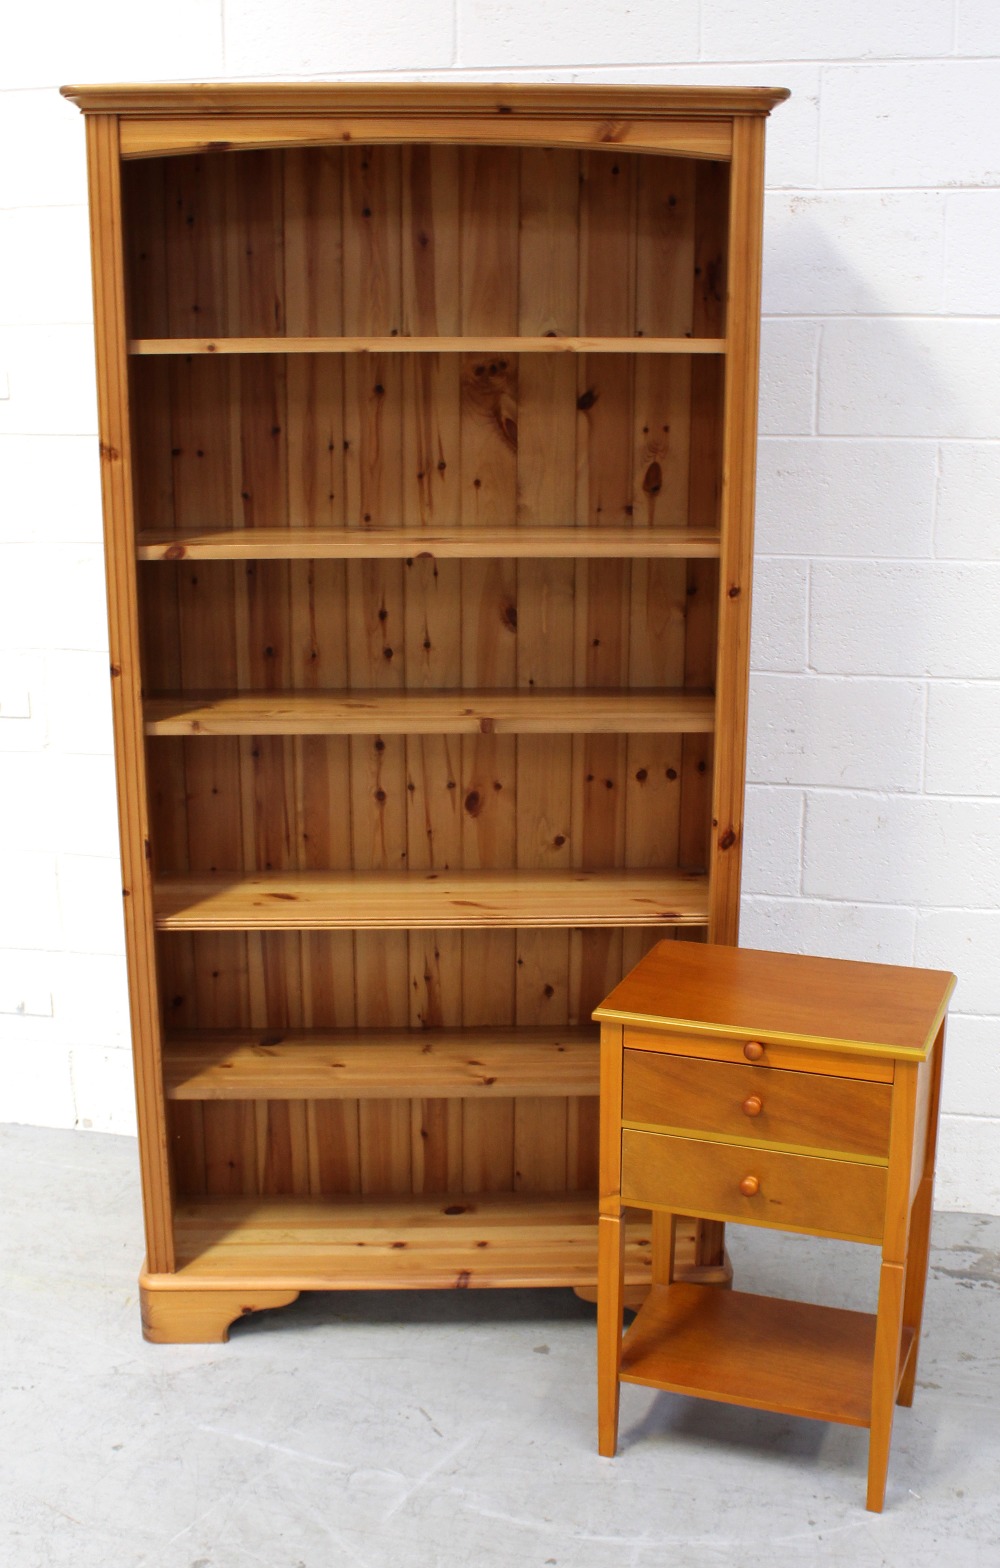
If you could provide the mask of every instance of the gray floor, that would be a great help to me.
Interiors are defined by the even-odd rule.
[[[141,1253],[135,1144],[124,1138],[13,1127],[0,1130],[3,1213],[0,1517],[1,1560],[17,1568],[250,1568],[466,1568],[649,1568],[662,1564],[779,1568],[811,1562],[865,1568],[1000,1564],[1000,1217],[937,1215],[917,1402],[897,1414],[885,1514],[874,1517],[863,1508],[867,1433],[625,1388],[619,1458],[600,1460],[594,1446],[593,1310],[565,1291],[307,1295],[289,1308],[241,1322],[227,1346],[148,1346],[140,1337],[135,1281]],[[875,1258],[869,1249],[733,1228],[729,1232],[739,1286],[868,1308],[873,1301]]]

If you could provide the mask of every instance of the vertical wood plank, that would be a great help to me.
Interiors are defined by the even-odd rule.
[[[580,243],[580,331],[586,334],[631,334],[636,328],[636,162],[634,157],[586,153],[582,159]],[[632,520],[634,365],[628,356],[597,356],[580,360],[578,379],[578,461],[577,516],[588,527],[628,524]],[[623,735],[578,737],[574,753],[574,864],[593,869],[624,865],[627,744]],[[577,569],[575,683],[578,688],[615,687],[628,685],[628,621],[631,575],[629,562],[580,562]],[[622,935],[613,930],[575,932],[571,944],[571,982],[577,1018],[588,1020],[603,982],[621,977]],[[570,1184],[578,1189],[597,1183],[597,1102],[580,1100],[570,1132]]]
[[[344,332],[398,334],[402,317],[401,254],[401,151],[393,147],[355,147],[345,151],[343,199],[344,263]],[[346,518],[349,526],[381,527],[399,524],[402,506],[402,373],[398,355],[360,355],[345,362]],[[402,564],[390,561],[367,561],[348,564],[346,609],[349,683],[352,688],[401,689],[405,680],[405,636]],[[352,864],[356,870],[396,868],[408,864],[405,744],[401,737],[375,737],[351,741]],[[405,1028],[409,1017],[407,937],[405,933],[357,932],[354,940],[358,1024]],[[412,1188],[411,1105],[402,1100],[362,1102],[359,1109],[361,1189],[366,1192],[409,1192]]]
[[[636,324],[641,335],[682,337],[693,333],[695,269],[695,172],[692,160],[639,158],[637,180]],[[634,362],[634,527],[684,526],[688,520],[692,360],[677,356],[636,355]],[[676,867],[679,856],[682,753],[681,736],[639,736],[628,739],[626,770],[626,864],[638,867]],[[685,562],[642,560],[631,563],[629,686],[675,687],[684,685],[684,642],[688,603]]]
[[[351,932],[303,933],[302,938],[304,1021],[307,1027],[332,1029],[352,1027],[357,1019],[354,979],[354,940]],[[307,1111],[310,1191],[315,1194],[347,1194],[361,1191],[360,1105],[357,1100],[310,1101]],[[343,808],[327,817],[332,827],[344,817]],[[317,843],[317,852],[322,855],[322,846]],[[347,776],[345,767],[340,780]]]
[[[336,335],[343,331],[343,154],[339,148],[289,149],[284,155],[282,195],[284,222],[284,315],[286,330],[293,335]],[[286,361],[287,517],[288,527],[344,526],[346,518],[344,366],[337,356],[298,356]],[[348,683],[345,564],[339,561],[289,562],[290,635],[289,682],[294,689],[343,689]],[[350,742],[345,738],[304,736],[294,747],[296,863],[306,869],[350,869],[352,862],[350,802],[345,811],[345,783],[350,777]],[[303,933],[298,939],[303,1022],[310,1027],[349,1027],[356,1022],[353,939],[346,933]],[[304,1109],[309,1191],[315,1194],[349,1193],[361,1190],[358,1101],[310,1101]]]
[[[463,932],[463,1001],[462,1024],[468,1027],[495,1026],[514,1020],[516,948],[514,931]],[[510,1099],[485,1101],[481,1098],[466,1100],[463,1105],[462,1138],[462,1192],[469,1193],[514,1190],[514,1101]]]
[[[709,940],[734,943],[738,940],[748,684],[758,377],[763,190],[764,120],[735,119],[729,207],[729,269],[721,507],[722,551],[719,565],[716,739],[712,802]]]
[[[698,333],[725,334],[727,273],[728,167],[714,165],[710,171],[696,170],[694,330]],[[699,460],[692,464],[689,485],[690,518],[693,526],[718,528],[723,460],[723,365],[694,362],[691,375],[691,439]],[[682,818],[680,852],[681,865],[693,869],[706,869],[710,858],[714,749],[713,738],[706,735],[685,737],[682,754]],[[717,562],[692,560],[687,570],[687,613],[684,682],[689,687],[711,687],[716,673],[719,582]]]
[[[128,973],[138,1116],[141,1131],[140,1158],[148,1269],[165,1272],[174,1266],[171,1183],[166,1121],[161,1093],[161,1033],[152,909],[152,866],[147,854],[150,833],[142,713],[142,685],[133,540],[134,530],[128,394],[127,332],[117,116],[94,115],[87,118],[87,155],[90,192],[98,410],[104,516],[113,720],[118,768],[118,798]]]
[[[254,152],[245,159],[227,159],[227,294],[231,330],[265,336],[284,333],[284,159],[280,153]],[[269,526],[287,513],[287,363],[278,356],[246,356],[235,372],[230,456],[242,527]],[[259,736],[240,740],[240,781],[243,806],[243,864],[254,869],[294,869],[301,865],[295,819],[296,789],[294,742],[280,737]],[[292,642],[289,563],[256,561],[235,575],[237,683],[241,689],[284,690],[292,683]],[[261,1102],[255,1109],[257,1189],[265,1194],[308,1191],[304,1105],[298,1102]],[[287,1026],[297,1014],[301,973],[299,937],[279,942],[263,932],[247,938],[250,1007],[271,1026]]]
[[[402,152],[402,319],[404,332],[423,335],[454,334],[460,330],[460,149],[451,147],[412,146]],[[461,519],[460,365],[454,355],[413,355],[403,360],[402,521],[409,526],[454,527]],[[405,676],[408,689],[448,689],[461,681],[461,563],[418,556],[404,566]],[[408,862],[413,869],[461,866],[461,741],[453,736],[411,736],[405,740]],[[460,1024],[462,1016],[462,933],[413,931],[409,934],[410,1025],[417,1028]],[[456,1099],[412,1101],[412,1162],[414,1191],[439,1192],[462,1189],[462,1103]]]
[[[520,153],[519,286],[518,329],[523,335],[573,334],[578,327],[579,159],[574,153],[528,148]],[[576,365],[570,360],[527,355],[520,361],[518,394],[518,523],[520,527],[571,525],[576,513]],[[573,686],[575,564],[572,559],[524,560],[517,564],[517,685],[524,689]],[[568,736],[521,736],[517,742],[517,863],[520,868],[569,869],[573,852],[571,822],[573,740]],[[571,1106],[569,1101],[522,1097],[515,1104],[515,1186],[522,1191],[565,1191]],[[518,1024],[567,1024],[570,1018],[568,931],[523,930],[518,932],[516,1007]]]
[[[516,333],[518,317],[518,164],[510,149],[464,148],[460,165],[461,330],[466,333]],[[462,356],[460,413],[462,522],[478,526],[511,525],[517,516],[518,362],[510,357]],[[514,738],[486,734],[462,740],[461,806],[462,856],[465,868],[513,866],[516,856],[516,750]],[[471,686],[515,686],[517,662],[517,573],[511,560],[462,562],[462,685]],[[514,933],[466,933],[463,942],[464,1024],[514,1022]],[[514,1102],[468,1100],[463,1109],[463,1184],[466,1191],[510,1190],[513,1184]]]

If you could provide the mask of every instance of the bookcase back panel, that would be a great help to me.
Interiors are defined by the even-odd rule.
[[[452,1099],[353,1101],[345,1100],[178,1102],[170,1106],[170,1134],[179,1191],[183,1196],[388,1194],[591,1191],[595,1185],[596,1099],[563,1100],[546,1097],[463,1102]]]
[[[715,682],[714,641],[717,612],[718,562],[533,560],[451,561],[412,559],[400,562],[277,561],[144,563],[140,571],[145,685],[148,693],[231,691],[289,692],[332,689],[417,691],[464,687],[537,690],[675,687],[710,690]]]
[[[639,927],[612,929],[368,932],[232,932],[161,935],[158,940],[165,1026],[168,1032],[228,1028],[253,1030],[502,1027],[525,1024],[562,1027],[586,1023],[612,983],[608,977],[633,967],[656,940],[697,938],[698,933]]]
[[[350,358],[334,354],[138,357],[132,370],[141,479],[137,491],[138,529],[164,533],[234,528],[523,526],[718,527],[722,368],[707,355],[521,354],[505,351],[495,355],[372,353]],[[698,463],[690,461],[693,422],[699,425]]]
[[[131,331],[136,337],[291,336],[723,336],[728,169],[718,164],[621,153],[418,146],[258,152],[145,161],[126,167]],[[132,360],[137,528],[163,534],[250,528],[719,527],[723,360],[693,356],[492,352],[149,356]],[[586,732],[571,734],[250,735],[157,739],[149,743],[153,849],[158,872],[707,866],[712,754],[711,735]],[[719,567],[714,560],[434,559],[177,561],[140,567],[145,689],[162,693],[713,688]],[[578,1024],[664,930],[207,933],[159,938],[167,1029],[412,1028]],[[596,1107],[592,1097],[439,1100],[180,1102],[170,1105],[172,1148],[181,1192],[249,1194],[590,1189],[595,1181]]]
[[[725,301],[724,254],[729,172],[725,163],[606,149],[586,151],[415,145],[215,153],[138,161],[123,165],[131,333],[136,337],[253,335],[440,334],[503,332],[682,336],[693,332],[698,299],[706,290]]]
[[[391,736],[265,736],[159,739],[150,744],[150,786],[153,851],[158,874],[226,872],[504,869],[609,870],[617,866],[697,870],[705,867],[704,833],[682,835],[680,812],[691,769],[693,790],[701,777],[684,748],[702,740],[710,772],[711,737],[649,735]],[[687,860],[683,852],[688,842],[701,845],[701,858]]]

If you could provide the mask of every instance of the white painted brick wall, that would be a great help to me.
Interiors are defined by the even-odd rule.
[[[0,145],[15,152],[0,163],[0,944],[0,1118],[128,1130],[133,1124],[118,870],[110,814],[110,750],[81,118],[54,93],[59,81],[411,74],[440,78],[786,84],[794,93],[769,124],[759,500],[743,940],[764,946],[955,969],[960,978],[948,1043],[939,1203],[1000,1212],[1000,325],[1000,6],[993,0],[758,0],[603,1],[377,0],[363,8],[340,0],[178,0],[169,10],[107,0],[82,8],[60,0],[11,15],[0,61]]]

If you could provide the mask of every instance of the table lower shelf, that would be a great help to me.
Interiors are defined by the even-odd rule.
[[[175,1215],[176,1273],[144,1276],[144,1286],[158,1290],[274,1288],[292,1290],[593,1286],[597,1276],[597,1205],[590,1193],[528,1195],[506,1193],[459,1196],[304,1198],[287,1197],[179,1199]],[[626,1285],[649,1285],[651,1263],[649,1215],[634,1215],[627,1224]],[[679,1222],[678,1258],[681,1268],[694,1267],[694,1221]]]
[[[621,1381],[752,1408],[866,1427],[870,1425],[875,1328],[875,1315],[683,1283],[653,1287],[626,1335],[622,1347]],[[905,1330],[899,1366],[904,1366],[913,1332]]]

